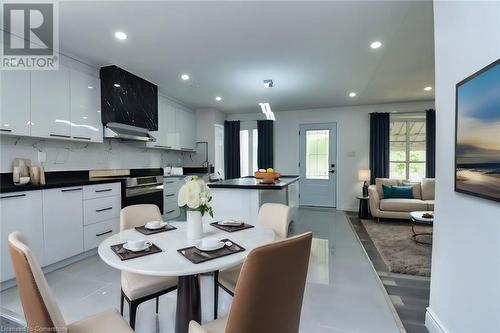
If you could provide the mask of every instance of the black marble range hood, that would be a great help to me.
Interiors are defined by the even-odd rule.
[[[107,136],[105,129],[105,136],[128,139],[139,139],[143,141],[155,141],[147,135],[148,131],[158,131],[158,87],[154,84],[143,79],[115,65],[100,68],[101,90],[101,112],[103,124],[112,129]],[[134,131],[134,127],[137,131],[136,136],[130,134]],[[126,128],[126,130],[120,130],[120,128]]]

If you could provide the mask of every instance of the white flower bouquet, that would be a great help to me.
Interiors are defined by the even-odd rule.
[[[190,176],[185,179],[185,184],[180,188],[178,196],[178,207],[185,207],[189,210],[194,211],[199,211],[203,215],[208,212],[208,214],[213,218],[213,211],[210,202],[212,199],[211,191],[205,182],[201,179],[196,176]]]

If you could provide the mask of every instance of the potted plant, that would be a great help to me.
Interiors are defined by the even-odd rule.
[[[213,211],[210,202],[212,199],[211,191],[205,182],[196,176],[186,177],[186,183],[180,188],[178,196],[178,207],[186,207],[187,219],[187,238],[193,240],[202,238],[203,232],[202,217],[206,212],[213,218]]]

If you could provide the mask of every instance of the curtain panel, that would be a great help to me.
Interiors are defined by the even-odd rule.
[[[436,117],[434,109],[426,110],[426,178],[435,178],[436,145]]]
[[[376,178],[389,178],[389,162],[390,148],[389,144],[390,140],[390,113],[370,113],[370,146],[369,161],[371,173],[371,184],[374,184]]]
[[[224,155],[225,177],[226,179],[239,178],[240,176],[240,121],[224,121]]]
[[[257,120],[258,139],[257,162],[259,169],[265,169],[274,167],[274,140],[273,131],[274,121],[270,120]]]

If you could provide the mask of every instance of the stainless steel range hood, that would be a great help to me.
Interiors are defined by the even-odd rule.
[[[110,122],[105,125],[104,130],[104,138],[109,138],[127,140],[131,141],[154,142],[157,140],[154,137],[150,135],[149,130],[145,128],[128,125],[114,122]]]

